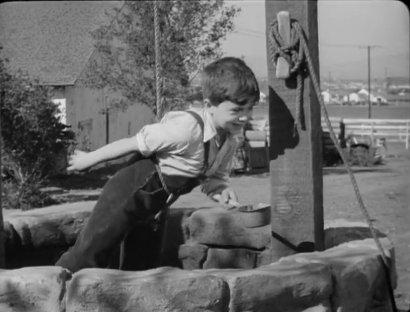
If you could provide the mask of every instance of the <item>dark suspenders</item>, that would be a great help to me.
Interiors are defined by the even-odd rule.
[[[209,148],[209,141],[208,141],[204,143],[204,161],[203,174],[205,173],[208,168]],[[200,126],[202,133],[202,138],[204,134],[204,124],[203,120],[198,113],[197,113],[193,111],[186,111],[186,113],[188,113],[193,117],[194,117]],[[145,159],[148,157],[143,156],[140,152],[136,152],[130,159],[127,163],[127,165],[133,164],[134,163],[142,159]],[[151,158],[156,164],[156,159],[155,155],[153,155],[149,157],[148,158]]]
[[[204,163],[203,174],[205,173],[208,168],[209,149],[209,141],[208,141],[204,143]],[[204,135],[204,124],[203,120],[198,113],[197,113],[193,111],[185,111],[188,113],[196,119],[201,128],[202,134],[202,138]]]

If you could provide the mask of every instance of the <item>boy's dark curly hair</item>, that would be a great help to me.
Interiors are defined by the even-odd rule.
[[[224,57],[207,65],[204,69],[201,76],[203,99],[209,99],[212,105],[217,106],[222,102],[227,100],[240,105],[244,105],[250,102],[255,102],[259,101],[260,93],[257,81],[254,74],[251,69],[247,66],[243,60],[233,57]]]

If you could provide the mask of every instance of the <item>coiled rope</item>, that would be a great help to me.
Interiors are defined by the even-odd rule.
[[[284,58],[290,66],[290,71],[289,69],[290,76],[296,76],[297,85],[296,96],[296,102],[294,124],[294,136],[296,136],[297,130],[298,127],[302,127],[302,117],[301,112],[303,105],[304,76],[306,73],[305,62],[305,52],[302,45],[300,43],[299,35],[295,28],[291,28],[290,37],[290,43],[286,44],[279,33],[278,26],[278,22],[274,21],[271,26],[271,31],[268,35],[271,43],[270,47],[271,63],[276,64],[279,57]]]
[[[275,65],[279,56],[283,57],[289,63],[291,75],[297,74],[297,87],[295,124],[301,121],[300,109],[303,98],[303,72],[305,69],[305,64],[307,64],[308,73],[314,86],[314,90],[320,104],[322,113],[326,124],[329,130],[331,138],[339,153],[345,168],[350,178],[356,197],[360,209],[367,222],[371,235],[375,242],[382,260],[382,265],[385,271],[387,281],[389,285],[389,290],[393,311],[397,311],[394,299],[393,291],[390,278],[389,269],[389,261],[377,235],[373,222],[363,201],[356,179],[348,162],[345,152],[340,145],[338,141],[330,121],[328,113],[323,99],[321,95],[320,88],[317,77],[310,54],[305,35],[303,30],[299,23],[295,20],[291,20],[291,40],[289,45],[285,45],[278,31],[278,24],[275,20],[271,25],[269,35],[269,40],[270,44],[269,48],[272,56],[271,60]]]

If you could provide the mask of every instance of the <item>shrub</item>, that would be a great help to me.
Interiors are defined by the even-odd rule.
[[[40,192],[41,185],[53,171],[58,154],[64,152],[75,136],[57,117],[58,107],[51,100],[51,88],[39,85],[37,81],[30,79],[21,72],[11,74],[7,72],[6,67],[7,60],[0,59],[1,111],[1,129],[2,141],[1,150],[2,178],[3,186],[2,191],[3,203],[6,208],[15,208],[28,209],[34,206],[42,206],[50,202],[48,197]]]

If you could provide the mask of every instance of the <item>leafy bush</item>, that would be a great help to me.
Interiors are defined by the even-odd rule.
[[[1,111],[1,127],[2,143],[1,147],[2,191],[3,204],[7,208],[13,208],[28,209],[34,206],[42,206],[50,202],[46,195],[42,194],[39,190],[42,184],[55,168],[55,162],[59,155],[64,152],[75,136],[57,117],[58,107],[51,100],[51,88],[39,85],[37,81],[31,80],[21,72],[11,74],[7,72],[6,67],[7,60],[0,59]]]

